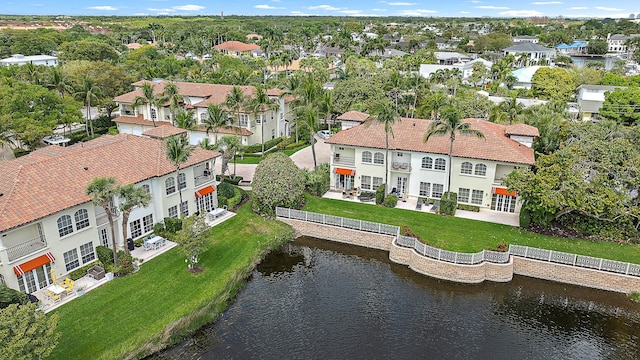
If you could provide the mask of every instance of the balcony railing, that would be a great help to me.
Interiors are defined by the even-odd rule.
[[[410,172],[411,172],[412,168],[410,164],[405,162],[392,162],[391,167],[393,171]]]
[[[122,111],[121,109],[121,114],[124,115],[131,116],[135,116],[135,111],[133,110],[123,109]]]
[[[355,158],[353,157],[338,156],[334,155],[333,163],[337,165],[355,166]]]
[[[213,180],[213,173],[209,171],[206,170],[200,175],[195,176],[194,180],[195,186],[198,186],[211,181]]]
[[[106,213],[103,212],[103,213],[97,216],[96,217],[96,226],[100,226],[105,224],[108,223],[108,218],[106,214]]]
[[[17,245],[7,248],[7,255],[10,262],[33,253],[41,250],[47,247],[46,240],[44,236],[39,236]]]

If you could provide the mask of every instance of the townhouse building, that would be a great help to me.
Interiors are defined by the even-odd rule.
[[[152,232],[153,226],[167,217],[178,217],[180,213],[187,215],[211,210],[217,207],[217,198],[214,165],[219,153],[196,148],[186,163],[182,165],[177,176],[175,167],[166,159],[164,142],[159,130],[154,129],[151,134],[155,137],[124,134],[108,135],[86,142],[67,147],[51,145],[37,150],[25,156],[5,162],[0,166],[0,281],[11,288],[27,293],[33,293],[52,284],[51,271],[62,276],[97,259],[95,247],[101,245],[112,247],[111,231],[104,209],[93,204],[90,196],[86,195],[86,187],[94,178],[114,176],[117,185],[134,184],[146,190],[152,197],[147,207],[134,208],[128,220],[126,238],[136,239]],[[127,245],[122,233],[122,216],[118,210],[118,199],[114,198],[112,208],[114,212],[114,231],[119,250]],[[167,132],[165,136],[173,136],[181,131]],[[183,202],[178,199],[182,192]]]
[[[336,191],[358,189],[362,191],[374,191],[385,182],[385,164],[388,160],[388,188],[405,197],[440,199],[447,190],[449,167],[453,167],[451,173],[451,191],[458,193],[458,202],[501,212],[518,213],[520,204],[516,193],[509,192],[503,182],[503,178],[516,168],[533,165],[535,161],[532,146],[533,141],[539,134],[537,128],[523,124],[507,126],[478,119],[466,119],[472,128],[481,131],[485,138],[457,136],[453,146],[452,163],[449,162],[449,136],[433,136],[425,143],[423,138],[433,120],[403,118],[392,126],[393,136],[389,135],[389,155],[386,159],[384,125],[373,123],[368,126],[360,125],[339,132],[326,141],[331,145],[331,172],[330,189]]]

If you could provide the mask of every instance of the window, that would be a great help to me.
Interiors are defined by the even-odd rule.
[[[371,176],[369,176],[363,175],[361,178],[361,189],[366,190],[371,190]]]
[[[109,247],[109,240],[108,236],[107,229],[100,229],[99,235],[100,241],[100,243],[102,246]]]
[[[441,158],[437,158],[435,161],[435,164],[434,169],[437,170],[445,170],[446,168],[446,162],[445,160]]]
[[[184,216],[188,216],[189,215],[188,204],[188,203],[189,202],[185,201],[181,203],[180,207],[180,211]]]
[[[152,231],[154,223],[153,222],[153,214],[146,215],[148,216],[143,217],[143,233],[148,233]]]
[[[256,125],[258,125],[262,124],[262,119],[263,115],[259,114],[257,114],[255,119],[256,121]]]
[[[469,202],[469,199],[470,189],[466,188],[459,188],[458,193],[458,202],[462,202],[467,203]]]
[[[132,221],[129,226],[130,226],[131,236],[132,238],[136,238],[142,236],[141,223],[140,219],[138,219],[133,221]]]
[[[95,260],[95,254],[93,244],[94,243],[90,242],[80,246],[81,257],[82,259],[83,264],[86,264],[94,260]]]
[[[169,195],[175,192],[176,190],[174,177],[170,177],[165,180],[166,194],[167,195]]]
[[[168,216],[172,218],[178,218],[178,212],[177,205],[171,207],[169,207],[168,212]]]
[[[74,215],[76,227],[77,231],[78,230],[85,228],[89,226],[89,220],[88,213],[86,209],[81,209],[77,211],[76,211]]]
[[[433,188],[432,195],[433,198],[441,198],[443,194],[443,190],[444,186],[441,184],[433,184]]]
[[[473,190],[472,192],[471,203],[474,204],[478,205],[482,205],[483,195],[483,191],[481,190]]]
[[[150,194],[150,186],[148,184],[144,184],[141,186],[144,191],[148,194]]]
[[[395,155],[398,157],[403,157],[403,153],[399,152]]]
[[[178,182],[179,190],[182,190],[186,188],[187,187],[186,180],[186,175],[183,173],[179,173],[178,176]]]
[[[68,215],[63,215],[57,219],[57,222],[59,234],[60,238],[73,232],[73,227],[71,217]]]
[[[158,119],[157,118],[157,113],[156,109],[153,109],[152,107],[151,112],[151,118],[154,120]]]
[[[422,160],[422,166],[420,166],[424,169],[432,169],[433,162],[432,158],[428,157],[423,157]]]
[[[375,190],[383,184],[383,178],[379,177],[373,177],[373,184],[372,189]]]
[[[206,195],[198,198],[196,198],[196,206],[199,211],[203,213],[206,212],[212,211],[216,206],[215,200],[216,200],[214,197],[215,193],[210,193]]]
[[[429,197],[430,195],[430,191],[431,183],[421,182],[420,183],[419,195],[425,197]]]
[[[463,162],[461,166],[461,174],[472,174],[473,165],[469,162]]]
[[[482,176],[486,176],[487,167],[483,164],[476,164],[475,166],[474,175]]]
[[[384,154],[378,152],[374,154],[374,163],[377,164],[384,164]]]
[[[79,267],[79,263],[77,251],[76,249],[72,249],[72,250],[65,252],[63,255],[64,258],[66,271],[70,271],[78,267]]]
[[[362,154],[362,162],[365,163],[371,163],[372,161],[372,153],[368,151],[364,151]]]
[[[239,123],[240,127],[241,126],[247,127],[248,125],[249,120],[248,119],[248,115],[246,114],[240,114]]]
[[[204,121],[204,120],[208,119],[208,114],[206,113],[201,113],[200,116],[200,122],[203,123]]]

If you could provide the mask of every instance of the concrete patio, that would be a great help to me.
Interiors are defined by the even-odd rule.
[[[495,223],[519,227],[519,218],[517,214],[505,213],[480,208],[480,212],[476,212],[463,210],[457,210],[455,216],[457,217]],[[430,210],[433,205],[423,205],[419,211],[417,208],[417,198],[409,197],[405,201],[399,200],[396,206],[396,208],[427,213],[435,213]],[[375,201],[362,202],[355,196],[348,198],[343,197],[342,192],[336,191],[329,191],[322,196],[325,198],[341,200],[345,201],[358,202],[375,205]]]

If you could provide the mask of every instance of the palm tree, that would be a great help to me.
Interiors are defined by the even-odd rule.
[[[90,109],[92,100],[97,99],[100,89],[95,83],[93,79],[86,74],[82,79],[81,85],[75,95],[83,98],[86,108],[86,114],[87,118],[86,127],[86,131],[87,135],[94,136],[93,128]]]
[[[154,127],[156,127],[156,117],[152,116],[151,112],[152,112],[153,108],[158,102],[158,98],[154,93],[154,85],[149,82],[145,82],[141,88],[142,92],[142,96],[138,96],[134,99],[133,106],[136,107],[142,105],[149,105],[149,115],[151,118]]]
[[[176,116],[175,121],[175,126],[187,130],[193,130],[196,126],[196,118],[193,110],[186,110],[180,108]]]
[[[215,148],[222,153],[221,173],[223,176],[225,172],[229,173],[228,168],[228,164],[232,157],[234,160],[234,165],[233,176],[235,179],[236,173],[236,166],[235,157],[238,155],[243,153],[243,146],[240,141],[239,137],[233,136],[223,136],[220,140],[216,145]]]
[[[230,118],[229,113],[218,104],[209,104],[207,108],[207,116],[202,121],[205,126],[207,138],[208,138],[209,131],[213,131],[215,143],[217,143],[218,139],[218,132],[220,127],[225,126],[228,122]]]
[[[114,226],[114,216],[118,217],[118,209],[113,206],[113,200],[116,195],[115,177],[96,177],[86,187],[85,192],[87,195],[92,197],[92,201],[94,205],[102,207],[106,214],[110,226],[114,261],[114,265],[116,268],[118,263],[117,256],[117,247]]]
[[[498,123],[502,123],[504,119],[508,119],[509,125],[513,124],[519,114],[520,115],[524,110],[524,106],[517,101],[517,95],[515,94],[508,98],[507,98],[501,103],[492,108],[492,121]]]
[[[73,93],[73,88],[71,82],[66,75],[62,70],[60,66],[54,67],[49,67],[50,71],[50,77],[46,87],[51,90],[56,90],[64,101],[65,94],[69,94]],[[63,122],[63,135],[67,136],[66,135],[66,128],[68,124],[71,131],[71,123],[69,122],[67,123]]]
[[[387,101],[378,103],[373,112],[373,116],[366,122],[373,122],[381,124],[384,126],[385,136],[385,151],[386,149],[385,158],[385,197],[389,192],[388,174],[389,152],[389,133],[393,138],[393,124],[400,121],[395,107]]]
[[[420,106],[420,112],[427,115],[427,116],[439,121],[441,110],[446,107],[450,105],[451,101],[448,95],[441,91],[430,93],[425,102],[425,103]]]
[[[442,118],[432,122],[424,136],[423,141],[426,143],[433,136],[444,136],[449,135],[450,143],[449,151],[448,155],[449,159],[448,170],[448,176],[447,193],[450,193],[452,166],[452,159],[453,145],[457,134],[467,137],[471,137],[472,136],[484,139],[484,134],[478,130],[470,128],[470,123],[464,122],[456,109],[452,107],[448,107],[443,113]]]
[[[277,103],[270,98],[267,93],[263,85],[257,85],[254,97],[250,101],[250,107],[253,111],[255,118],[262,112],[261,131],[262,154],[264,154],[265,149],[264,147],[265,143],[264,138],[264,130],[266,118],[266,114],[268,110],[273,111],[277,109]]]
[[[310,140],[312,151],[314,167],[314,171],[317,167],[317,160],[315,148],[315,134],[317,126],[317,120],[319,115],[317,106],[315,106],[312,104],[308,104],[297,108],[293,110],[296,116],[296,124],[304,124],[308,128],[310,136]]]
[[[232,111],[236,113],[237,115],[238,126],[240,126],[240,109],[244,106],[246,102],[246,98],[241,88],[235,85],[230,92],[226,96],[224,104]]]
[[[123,239],[127,239],[127,230],[128,220],[131,213],[137,206],[145,207],[149,204],[151,197],[149,193],[141,187],[137,187],[132,184],[127,184],[116,188],[116,194],[120,200],[119,205],[119,209],[122,214],[122,231]],[[128,246],[125,246],[125,251],[128,255],[129,251]]]
[[[177,86],[175,82],[171,82],[166,84],[163,91],[164,97],[168,98],[170,110],[172,113],[172,124],[176,125],[175,124],[176,114],[176,110],[181,107],[182,104],[188,101],[188,98],[180,94],[178,90]]]
[[[190,145],[186,136],[181,135],[178,135],[167,138],[165,144],[166,156],[169,161],[175,166],[176,170],[176,179],[179,179],[179,174],[180,166],[186,162],[194,150],[194,146]],[[183,204],[181,191],[182,189],[178,180],[178,186],[180,202],[180,209]]]

